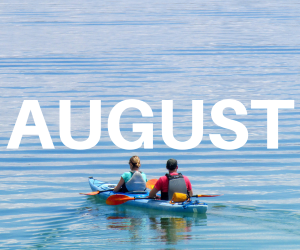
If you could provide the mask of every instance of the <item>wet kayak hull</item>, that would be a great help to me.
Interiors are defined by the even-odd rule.
[[[153,209],[157,210],[174,212],[185,213],[190,213],[205,214],[207,210],[207,204],[196,200],[192,200],[192,202],[187,202],[172,204],[168,201],[155,200],[147,199],[140,199],[128,201],[120,206],[131,206],[143,208],[148,209]],[[90,176],[89,183],[92,191],[103,191],[97,195],[97,196],[104,200],[106,200],[110,196],[116,194],[125,194],[123,193],[115,193],[109,190],[113,189],[117,184],[111,184],[97,180],[91,177]],[[126,193],[127,196],[139,198],[146,197],[149,195],[149,191],[144,193]]]

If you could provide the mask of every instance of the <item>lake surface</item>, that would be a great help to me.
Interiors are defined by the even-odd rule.
[[[153,249],[300,249],[300,136],[299,129],[300,21],[298,1],[162,1],[25,1],[1,1],[0,14],[0,159],[0,248],[5,249],[85,249],[89,248],[122,249],[148,248]],[[177,158],[180,172],[191,178],[194,194],[225,194],[221,197],[200,199],[209,204],[207,214],[186,216],[109,206],[96,197],[79,196],[79,192],[89,192],[88,176],[112,183],[118,182],[121,174],[128,170],[128,160],[133,155],[140,155],[142,168],[149,180],[164,175],[167,158]],[[114,145],[107,132],[107,119],[111,110],[119,101],[138,98],[151,106],[154,118],[142,118],[139,110],[129,109],[122,114],[121,127],[124,138],[131,141],[138,139],[141,133],[132,133],[132,123],[143,122],[154,124],[154,149],[123,150]],[[235,139],[235,132],[216,126],[209,115],[214,104],[223,99],[236,99],[245,105],[248,115],[236,116],[233,110],[226,110],[226,117],[242,122],[248,128],[249,136],[247,144],[238,150],[229,151],[218,149],[210,142],[209,133],[221,133],[223,138],[230,141]],[[72,100],[72,137],[77,140],[85,140],[89,135],[89,100],[102,100],[101,141],[93,149],[80,151],[69,149],[62,144],[59,135],[59,100]],[[18,150],[8,150],[7,145],[24,100],[38,100],[55,146],[54,150],[42,149],[38,136],[24,136]],[[161,139],[161,100],[174,100],[174,132],[176,139],[183,141],[190,139],[192,120],[192,100],[204,100],[204,119],[203,140],[196,148],[183,151],[170,148]],[[251,100],[295,100],[295,109],[283,109],[279,111],[279,149],[267,149],[267,119],[266,110],[251,109]],[[27,124],[34,124],[31,117]]]

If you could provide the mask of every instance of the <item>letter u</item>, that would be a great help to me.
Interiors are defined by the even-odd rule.
[[[71,133],[71,110],[70,106],[71,106],[70,100],[60,100],[60,137],[63,144],[68,147],[72,149],[82,150],[89,149],[95,146],[99,142],[101,135],[101,100],[90,100],[90,134],[87,140],[83,141],[76,141],[72,138]]]
[[[162,100],[162,136],[164,141],[169,147],[180,150],[187,150],[195,147],[199,145],[202,139],[203,135],[203,100],[192,100],[192,135],[190,139],[184,142],[177,141],[174,137],[173,130],[173,100]]]

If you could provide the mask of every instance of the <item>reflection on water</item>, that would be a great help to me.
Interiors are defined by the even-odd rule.
[[[192,228],[192,221],[187,220],[183,218],[160,218],[160,220],[156,221],[155,220],[157,228],[155,228],[161,232],[160,240],[163,242],[171,243],[173,244],[181,240],[187,240],[192,238],[192,236],[187,233],[191,232]]]
[[[184,240],[188,240],[192,239],[192,234],[188,234],[192,231],[192,226],[199,222],[199,220],[202,220],[201,226],[205,226],[205,222],[206,216],[200,216],[201,218],[197,218],[170,217],[157,217],[150,213],[143,218],[139,218],[127,216],[111,216],[107,217],[108,223],[107,229],[128,230],[130,237],[131,241],[136,241],[136,239],[144,238],[143,233],[145,231],[155,231],[150,233],[157,235],[156,239],[160,242],[164,242],[168,244],[175,244],[179,241]]]
[[[191,240],[196,233],[192,231],[198,227],[196,226],[207,226],[207,216],[202,214],[187,214],[182,216],[178,213],[173,213],[139,208],[119,206],[108,206],[100,199],[96,197],[88,197],[87,202],[91,205],[83,207],[80,212],[81,216],[90,217],[93,222],[93,228],[96,228],[95,223],[97,216],[102,225],[98,225],[102,228],[105,223],[106,227],[106,230],[111,231],[111,234],[116,235],[123,235],[128,234],[128,238],[119,237],[116,241],[125,242],[123,241],[137,242],[144,239],[145,235],[150,239],[156,242],[159,242],[167,244],[176,244],[181,241],[187,240]]]

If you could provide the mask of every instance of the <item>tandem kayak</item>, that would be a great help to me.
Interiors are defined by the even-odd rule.
[[[199,200],[186,201],[186,202],[172,204],[171,205],[169,201],[148,199],[139,199],[135,200],[131,200],[119,206],[131,206],[143,208],[174,212],[186,213],[190,213],[205,214],[207,210],[207,204],[199,201]],[[108,184],[107,182],[103,182],[95,179],[93,177],[89,177],[89,183],[92,191],[98,191],[102,192],[96,195],[105,201],[109,196],[117,194],[125,194],[120,192],[116,193],[108,190],[113,189],[117,184]],[[134,193],[125,193],[126,196],[138,198],[146,198],[149,194],[149,190],[144,192]]]

